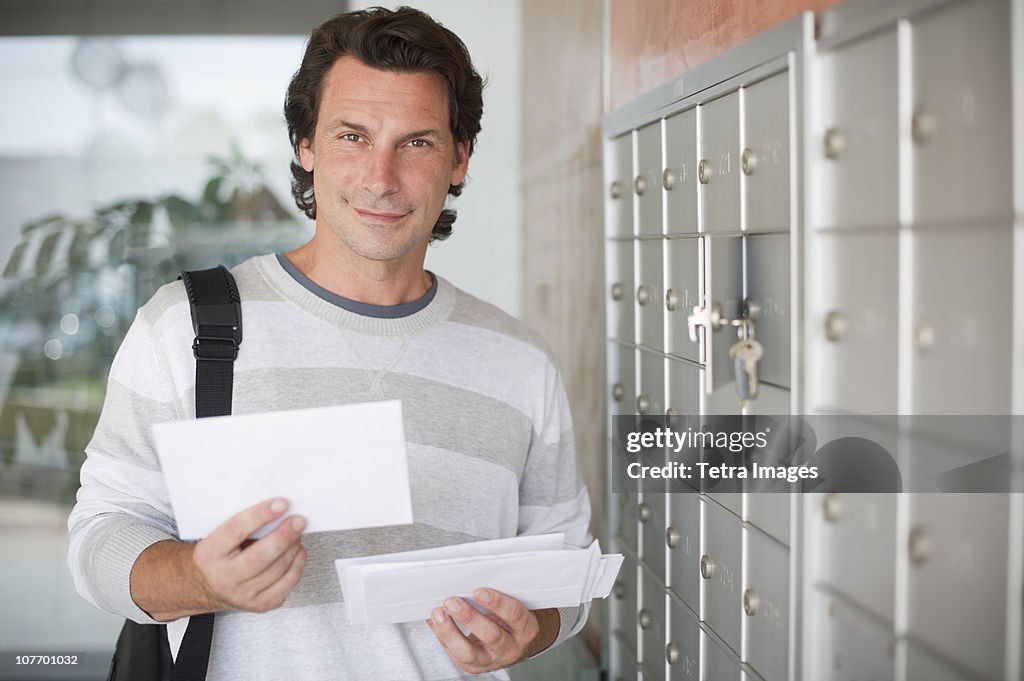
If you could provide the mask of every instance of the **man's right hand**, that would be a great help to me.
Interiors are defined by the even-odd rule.
[[[165,621],[189,615],[232,609],[263,612],[279,607],[301,578],[305,567],[307,554],[300,540],[306,522],[299,516],[287,518],[271,532],[254,542],[248,539],[255,531],[281,517],[288,508],[283,499],[272,499],[250,507],[229,519],[197,544],[169,541],[156,542],[141,553],[133,567],[131,575],[131,594],[137,605],[158,620]]]

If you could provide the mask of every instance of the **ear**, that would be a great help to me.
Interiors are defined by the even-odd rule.
[[[311,142],[309,138],[304,138],[300,140],[299,151],[299,158],[301,166],[308,172],[312,172],[314,165],[314,154]]]
[[[469,142],[461,142],[456,144],[455,151],[455,159],[453,167],[450,185],[457,185],[463,182],[468,172],[469,152]]]

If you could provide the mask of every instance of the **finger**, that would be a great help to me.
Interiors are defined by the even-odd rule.
[[[481,588],[474,591],[474,598],[498,617],[507,629],[518,639],[526,633],[530,623],[529,612],[525,606],[517,600],[493,589]]]
[[[502,648],[502,642],[511,643],[511,640],[503,641],[511,638],[510,632],[460,598],[453,598],[446,599],[444,606],[447,612],[456,620],[488,650],[496,651]]]
[[[307,562],[307,553],[304,548],[300,548],[288,569],[283,576],[256,596],[252,609],[257,612],[265,612],[280,606],[301,579]]]
[[[266,570],[295,544],[300,542],[302,531],[305,527],[305,521],[302,517],[296,516],[287,519],[270,533],[256,541],[231,559],[233,572],[241,583],[256,577]]]
[[[280,498],[274,498],[252,506],[233,516],[219,526],[207,537],[203,541],[208,543],[211,549],[216,553],[224,557],[236,549],[256,531],[284,514],[288,507],[287,501]]]
[[[434,608],[431,619],[431,628],[433,632],[453,660],[462,667],[469,666],[475,664],[481,651],[478,645],[468,640],[457,627],[445,608]]]
[[[267,566],[264,570],[242,584],[243,588],[254,594],[262,591],[269,587],[281,578],[291,566],[297,554],[303,547],[301,541],[295,541],[275,560]]]

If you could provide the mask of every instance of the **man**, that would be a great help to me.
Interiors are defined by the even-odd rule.
[[[354,626],[347,623],[333,559],[525,534],[565,531],[569,543],[588,543],[589,501],[576,469],[568,408],[561,380],[541,341],[513,319],[423,269],[427,244],[450,233],[455,212],[444,209],[446,194],[460,194],[482,114],[481,82],[460,39],[417,10],[373,10],[337,16],[315,29],[286,96],[285,113],[295,154],[293,190],[297,203],[316,223],[314,239],[292,253],[254,258],[234,269],[242,300],[246,340],[236,363],[233,414],[389,399],[402,399],[409,459],[414,525],[303,535],[304,519],[293,516],[260,540],[246,542],[255,530],[287,513],[284,499],[270,499],[235,516],[197,544],[180,543],[149,430],[154,422],[194,417],[194,365],[189,307],[181,283],[165,286],[140,311],[112,366],[107,397],[82,473],[82,486],[71,518],[69,561],[79,593],[100,607],[144,623],[165,621],[175,655],[190,615],[217,611],[209,679],[405,679],[508,678],[501,668],[537,653],[581,629],[587,606],[531,612],[506,595],[482,588],[473,595],[493,613],[487,617],[458,597],[437,604],[429,621],[398,625]]]

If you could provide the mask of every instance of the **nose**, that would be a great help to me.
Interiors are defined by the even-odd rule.
[[[364,170],[363,181],[364,189],[377,198],[384,197],[397,192],[400,184],[398,169],[399,160],[394,150],[389,148],[376,147],[370,150]]]

